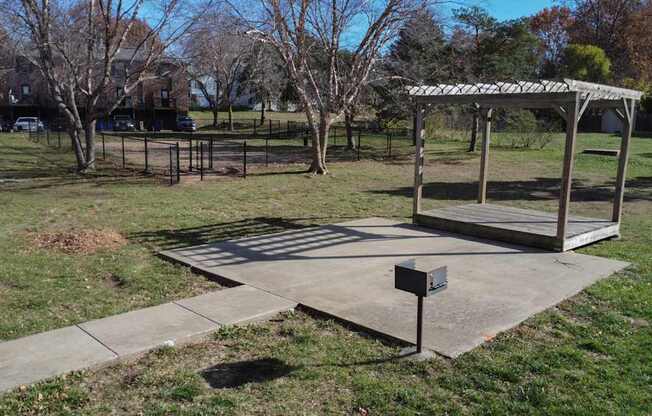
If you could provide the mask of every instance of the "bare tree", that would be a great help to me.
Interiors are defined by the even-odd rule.
[[[193,78],[203,80],[199,82],[200,91],[202,83],[210,80],[217,82],[222,105],[228,108],[228,118],[229,130],[233,130],[233,102],[243,91],[239,86],[246,66],[247,60],[252,52],[253,43],[251,39],[243,34],[244,28],[242,20],[219,9],[206,13],[199,18],[185,48],[194,74]],[[213,107],[215,122],[217,115],[217,107]],[[205,96],[209,102],[214,98],[209,97],[206,92]],[[207,87],[202,91],[208,91]]]
[[[8,78],[10,73],[14,68],[15,63],[14,58],[15,48],[12,42],[12,40],[4,29],[0,26],[0,105],[9,104],[10,102],[9,80]]]
[[[278,100],[285,85],[287,78],[286,71],[281,62],[277,52],[264,43],[257,42],[254,46],[253,51],[248,57],[246,67],[241,86],[243,86],[249,91],[253,93],[260,103],[260,124],[264,123],[266,118],[266,109],[274,101]]]
[[[166,51],[192,25],[192,20],[181,14],[185,11],[179,0],[162,0],[158,3],[147,3],[143,0],[4,0],[5,9],[15,24],[15,33],[22,44],[22,50],[35,52],[25,54],[39,69],[48,86],[51,97],[67,121],[79,172],[95,169],[95,128],[97,119],[112,112],[141,82],[159,77],[158,64]]]
[[[211,76],[206,74],[201,65],[198,65],[196,58],[192,57],[188,62],[186,60],[185,71],[189,78],[199,90],[206,101],[213,117],[212,126],[216,128],[218,127],[219,102],[219,90],[218,81]]]
[[[326,162],[328,132],[333,122],[339,119],[347,108],[351,108],[361,90],[369,81],[371,71],[384,46],[393,39],[400,28],[418,9],[421,3],[414,0],[383,0],[371,2],[364,0],[258,0],[262,16],[250,34],[275,48],[287,66],[289,78],[296,90],[312,131],[312,163],[309,170],[317,175],[328,173]],[[346,65],[341,52],[347,50]]]

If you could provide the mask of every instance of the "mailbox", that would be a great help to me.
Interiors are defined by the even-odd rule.
[[[395,265],[395,288],[412,293],[420,297],[427,297],[446,289],[447,285],[447,267],[444,266],[431,271],[424,271],[419,269],[416,260],[411,260]]]

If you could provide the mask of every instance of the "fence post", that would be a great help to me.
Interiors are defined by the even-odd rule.
[[[247,144],[246,139],[243,143],[243,177],[246,178],[247,176]]]
[[[105,137],[104,132],[101,133],[102,143],[102,154],[103,160],[106,160],[105,143]]]
[[[58,139],[58,147],[61,148],[61,133],[59,129],[57,133]]]
[[[199,155],[200,161],[199,159],[200,178],[203,182],[204,176],[204,145],[203,141],[201,141],[197,144],[199,144]]]
[[[169,168],[170,186],[174,185],[173,184],[173,163],[172,150],[172,146],[170,146],[169,149]]]
[[[336,146],[337,144],[337,128],[335,125],[333,128],[333,145]]]
[[[392,156],[392,135],[393,134],[389,133],[389,158],[393,157]]]
[[[49,127],[49,125],[47,130],[46,128],[46,140],[48,145],[50,145],[50,140]]]
[[[192,172],[193,168],[193,162],[192,139],[189,139],[189,172]]]
[[[386,133],[386,153],[389,153],[389,135],[390,134]]]
[[[256,120],[254,120],[253,129],[253,133],[254,137],[257,136],[257,127]]]
[[[122,158],[122,165],[124,169],[126,166],[125,153],[125,149],[124,136],[121,136],[121,140]]]
[[[148,144],[147,137],[144,138],[144,143],[145,161],[145,171],[147,174],[148,170]]]
[[[213,147],[214,145],[213,138],[210,138],[209,141],[208,155],[209,161],[209,169],[212,170],[213,168]]]
[[[180,183],[180,149],[179,144],[180,143],[176,142],[176,169],[177,183]]]
[[[269,119],[268,136],[271,137],[272,133],[272,121],[273,120]]]
[[[357,147],[357,160],[360,161],[360,157],[361,139],[361,129],[358,129]]]

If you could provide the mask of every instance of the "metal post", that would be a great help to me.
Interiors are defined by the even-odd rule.
[[[177,183],[180,183],[180,149],[178,141],[176,144],[176,169]]]
[[[423,297],[418,295],[417,316],[417,323],[416,346],[416,353],[418,354],[422,353],[422,343],[423,321]]]
[[[257,136],[257,127],[256,120],[254,120],[253,129],[253,133],[254,137]]]
[[[148,162],[148,144],[147,137],[144,138],[144,143],[145,161],[145,172],[148,172],[148,167],[149,169]]]
[[[199,155],[200,161],[199,159],[200,173],[200,180],[203,180],[204,176],[204,144],[203,142],[199,142]]]
[[[170,181],[170,185],[173,185],[173,163],[172,150],[172,146],[170,146],[169,149],[169,171]]]
[[[106,160],[105,142],[105,137],[103,132],[101,133],[102,143],[102,150],[103,160]]]
[[[360,161],[360,157],[361,139],[361,129],[358,129],[358,133],[357,148],[357,160]]]
[[[122,167],[125,168],[126,166],[125,153],[125,149],[124,136],[121,136],[121,140],[122,158]]]
[[[268,125],[269,123],[268,132],[268,137],[271,137],[272,133],[272,121],[270,118]]]
[[[58,147],[61,148],[61,134],[60,129],[57,133],[58,139]]]
[[[389,153],[389,135],[387,132],[386,137],[386,153]]]
[[[213,138],[210,138],[209,141],[208,155],[209,161],[209,169],[212,170],[213,168]]]
[[[193,160],[192,143],[192,139],[190,139],[189,142],[189,172],[192,172],[193,168]]]
[[[393,134],[389,133],[389,158],[393,157],[392,156],[392,135]]]
[[[333,128],[333,145],[336,146],[337,144],[337,128],[335,125]]]
[[[46,131],[46,140],[48,145],[50,145],[50,140],[49,127],[48,125],[48,129]]]
[[[245,179],[247,175],[247,144],[246,139],[243,144],[243,175]]]
[[[269,139],[266,139],[265,142],[265,165],[267,168],[268,164],[268,160],[269,144]]]

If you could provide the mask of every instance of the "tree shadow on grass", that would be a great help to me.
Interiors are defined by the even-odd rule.
[[[300,367],[291,366],[281,360],[274,358],[262,358],[251,360],[218,364],[202,370],[200,374],[211,388],[217,389],[232,388],[236,388],[249,383],[260,383],[287,376]]]
[[[333,364],[318,364],[293,366],[277,358],[264,358],[217,364],[198,372],[212,389],[219,389],[236,388],[249,383],[262,383],[291,375],[292,373],[305,368],[319,368],[334,367],[347,368],[352,367],[382,364],[398,360],[403,357],[394,356],[390,357],[349,363]]]
[[[517,181],[488,181],[488,199],[500,201],[512,201],[516,200],[535,201],[555,200],[559,198],[561,181],[556,178],[536,178],[531,180]],[[439,200],[476,200],[478,192],[478,182],[429,182],[424,184],[423,193],[424,198]],[[596,202],[613,201],[615,182],[609,182],[596,186],[588,184],[580,180],[573,180],[572,201]],[[639,177],[626,181],[625,201],[652,201],[652,177]],[[413,194],[413,187],[408,186],[399,188],[368,191],[375,194],[381,194],[411,198]]]

